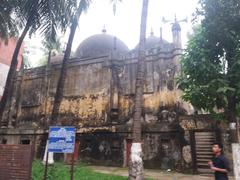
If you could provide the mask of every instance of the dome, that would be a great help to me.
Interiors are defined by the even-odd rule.
[[[154,48],[160,45],[161,39],[153,34],[152,32],[151,35],[146,39],[145,48],[147,50]],[[169,44],[166,40],[162,40],[162,43],[165,44]],[[136,51],[139,47],[139,46],[138,44],[135,48]]]
[[[80,44],[75,53],[75,56],[78,57],[83,58],[96,57],[109,54],[111,51],[116,50],[116,52],[121,54],[126,53],[129,51],[128,47],[119,39],[113,36],[109,35],[105,33],[100,34],[94,35],[86,39]]]
[[[159,38],[154,35],[150,35],[146,40],[145,48],[148,49],[154,48],[154,47],[160,43],[160,38]]]

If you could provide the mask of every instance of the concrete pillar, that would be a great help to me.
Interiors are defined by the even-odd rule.
[[[232,147],[233,160],[234,172],[235,180],[240,180],[240,143],[234,143],[233,142]]]
[[[49,152],[48,157],[48,164],[53,164],[54,162],[54,160],[53,155],[55,155],[51,152]],[[46,164],[46,161],[48,149],[48,139],[46,144],[44,156],[42,163],[45,164]]]

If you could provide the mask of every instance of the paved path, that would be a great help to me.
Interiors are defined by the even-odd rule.
[[[189,175],[178,173],[171,173],[173,172],[168,173],[163,171],[157,170],[152,170],[146,169],[144,170],[145,178],[150,178],[156,180],[214,180],[214,177],[209,175],[207,176],[193,175]],[[107,174],[110,174],[124,176],[128,176],[128,169],[126,168],[113,167],[95,166],[90,166],[90,168],[91,168],[95,171]],[[230,180],[233,180],[233,178],[230,178]]]

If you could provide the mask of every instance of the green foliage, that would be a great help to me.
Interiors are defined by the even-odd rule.
[[[32,180],[42,179],[44,171],[44,167],[41,163],[40,161],[33,161],[32,170]]]
[[[39,31],[41,35],[48,39],[54,40],[56,36],[57,28],[64,32],[66,31],[67,27],[69,27],[72,21],[73,16],[77,9],[78,1],[76,0],[2,0],[0,4],[0,32],[1,32],[0,36],[8,38],[10,35],[15,34],[21,29],[26,26],[30,26],[29,34],[30,36],[37,31]],[[81,1],[85,2],[84,0]]]
[[[183,73],[179,81],[179,87],[184,90],[183,98],[186,100],[191,102],[195,107],[204,109],[212,112],[216,106],[219,108],[224,108],[226,105],[226,101],[225,96],[228,91],[232,90],[228,85],[228,81],[224,78],[224,74],[222,69],[225,69],[219,59],[219,63],[217,63],[211,59],[211,50],[206,43],[205,33],[203,27],[198,27],[195,31],[189,42],[181,61],[182,65],[182,69]]]
[[[182,58],[182,76],[178,79],[179,87],[184,91],[183,98],[187,101],[191,102],[195,107],[209,111],[213,113],[217,109],[227,109],[231,106],[233,112],[239,109],[236,105],[240,100],[240,25],[240,5],[238,1],[232,0],[225,1],[219,0],[199,0],[202,7],[201,11],[198,11],[198,15],[204,16],[202,22],[199,26],[195,28],[193,35],[191,36],[186,49]]]
[[[57,37],[54,39],[44,39],[42,42],[44,49],[45,54],[48,54],[48,52],[54,50],[58,52],[59,53],[63,51],[63,49],[62,45],[60,41],[60,39],[61,38]]]
[[[2,0],[0,4],[0,37],[7,40],[8,38],[12,36],[16,36],[18,33],[17,23],[13,17],[12,16],[15,7],[18,3],[17,1],[9,0]]]
[[[31,22],[30,25],[30,30],[29,32],[30,36],[38,30],[39,30],[41,35],[42,35],[47,39],[54,39],[56,36],[57,29],[60,29],[65,32],[67,27],[70,25],[73,14],[76,10],[77,2],[76,0],[43,0],[39,1],[33,0],[23,0],[19,9],[16,11],[19,16],[23,22],[29,22],[30,17],[33,17]]]
[[[77,165],[74,169],[74,179],[79,180],[77,179],[86,180],[127,180],[127,178],[125,177],[112,175],[108,175],[100,173],[95,172],[91,169],[85,166],[81,165]],[[61,163],[54,163],[54,165],[50,165],[48,171],[48,180],[65,180],[70,179],[70,166],[67,166]],[[44,167],[40,161],[35,161],[33,162],[32,173],[32,180],[39,180],[43,178],[44,172]]]
[[[53,39],[44,39],[42,42],[44,48],[43,49],[44,55],[40,60],[38,64],[41,65],[46,65],[49,57],[48,57],[50,52],[51,56],[51,57],[55,55],[57,55],[63,53],[64,49],[60,41],[60,39],[61,38],[57,37]]]
[[[219,121],[227,119],[226,118],[226,117],[224,113],[216,113],[214,112],[210,114],[210,117],[215,120]]]

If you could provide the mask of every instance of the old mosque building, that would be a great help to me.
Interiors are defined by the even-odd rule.
[[[104,28],[102,33],[94,35],[84,40],[77,49],[74,56],[69,62],[64,94],[60,109],[60,124],[65,125],[75,125],[77,130],[75,158],[91,163],[118,166],[127,166],[129,158],[131,143],[131,130],[133,110],[133,103],[135,92],[136,67],[138,51],[138,45],[132,51],[118,38],[108,34]],[[226,144],[229,143],[227,132],[221,132],[222,125],[213,120],[207,115],[193,115],[193,107],[181,99],[181,92],[176,85],[176,79],[180,72],[180,57],[182,53],[181,38],[181,28],[177,19],[172,25],[173,42],[167,42],[162,36],[158,37],[152,32],[146,40],[146,79],[144,83],[144,106],[142,115],[144,163],[145,167],[154,168],[183,170],[191,168],[200,172],[204,172],[208,161],[211,156],[211,144],[214,140],[219,139]],[[52,57],[50,66],[45,66],[20,70],[16,76],[14,85],[14,91],[2,122],[0,130],[0,142],[8,144],[31,144],[35,146],[35,158],[42,158],[48,134],[48,125],[61,65],[62,55]],[[62,155],[55,154],[55,159],[63,159]]]

